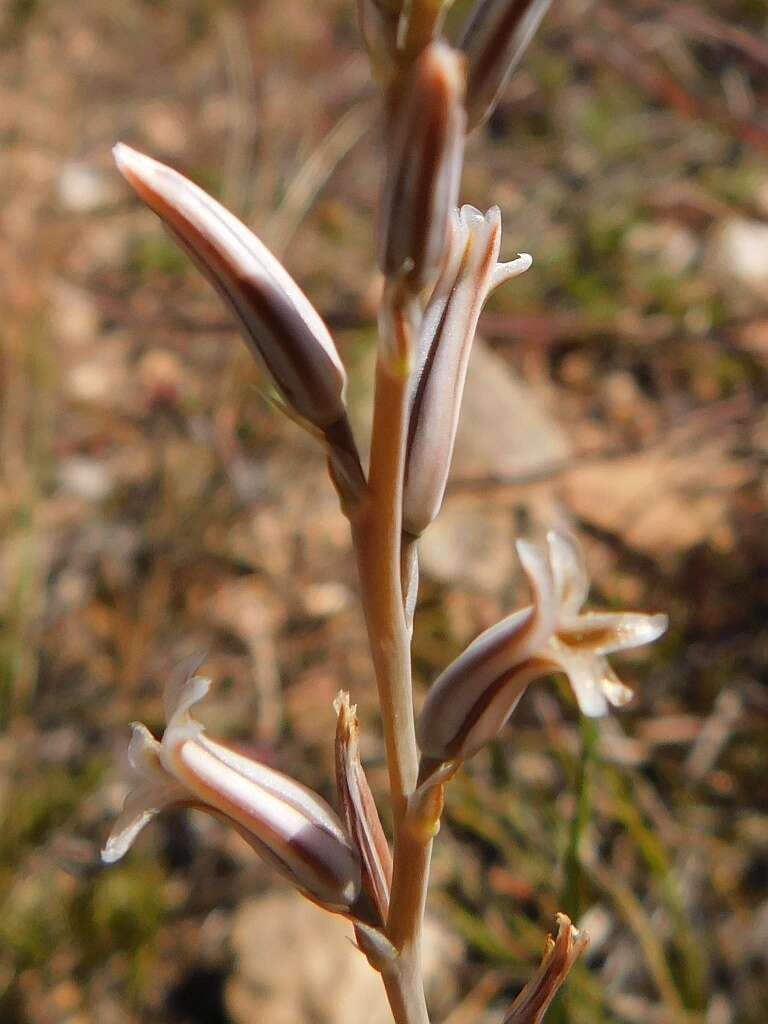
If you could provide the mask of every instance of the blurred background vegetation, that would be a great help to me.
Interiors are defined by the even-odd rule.
[[[120,766],[131,719],[161,729],[161,685],[180,658],[201,650],[216,687],[203,716],[213,732],[254,745],[261,756],[329,795],[333,694],[345,686],[359,706],[373,786],[383,794],[382,746],[346,531],[313,445],[268,407],[249,359],[215,296],[117,177],[108,150],[119,138],[183,170],[242,216],[279,254],[330,323],[351,373],[351,399],[365,435],[378,281],[371,254],[374,199],[381,169],[375,102],[350,0],[79,0],[9,0],[0,9],[0,288],[3,313],[0,386],[0,1020],[5,1024],[302,1021],[385,1021],[349,946],[331,953],[331,925],[282,889],[236,837],[200,814],[163,817],[117,868],[101,870],[97,852],[123,797]],[[628,712],[584,729],[566,692],[546,683],[529,691],[499,743],[470,764],[451,787],[435,862],[429,966],[437,1021],[494,1022],[538,960],[555,912],[565,908],[591,931],[592,945],[551,1017],[553,1024],[762,1024],[768,1017],[768,617],[768,407],[768,6],[764,0],[558,0],[490,124],[470,141],[463,199],[503,208],[506,255],[531,251],[534,269],[495,295],[480,327],[450,498],[424,545],[424,585],[415,638],[418,693],[474,635],[525,598],[513,552],[513,537],[565,521],[583,538],[594,579],[594,605],[669,611],[672,629],[662,642],[617,666],[638,693]]]

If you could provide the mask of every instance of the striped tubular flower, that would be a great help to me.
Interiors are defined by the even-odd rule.
[[[593,717],[605,715],[609,703],[621,707],[633,694],[612,672],[605,655],[652,642],[667,629],[666,615],[581,611],[590,586],[580,550],[573,539],[559,532],[548,533],[546,550],[523,541],[517,542],[518,554],[533,594],[533,602],[484,632],[443,672],[430,689],[418,722],[417,735],[423,755],[433,763],[463,762],[498,734],[530,682],[538,677],[562,670],[568,678],[583,714]]]
[[[252,355],[275,384],[288,409],[326,434],[329,428],[347,423],[345,399],[346,374],[335,345],[321,317],[281,264],[243,223],[196,185],[171,168],[120,143],[113,150],[118,169],[149,207],[158,215],[175,241],[187,252],[237,318]]]
[[[445,263],[423,316],[412,376],[403,504],[403,528],[417,538],[437,515],[442,504],[452,457],[469,358],[480,313],[487,298],[498,285],[522,273],[530,267],[532,260],[526,253],[509,263],[498,263],[501,237],[501,216],[498,207],[493,207],[484,215],[472,206],[464,206],[452,216]]]
[[[551,0],[477,0],[469,16],[459,43],[468,60],[467,98],[466,102],[469,130],[478,127],[490,116],[511,76],[518,64],[550,5]]]
[[[361,889],[360,860],[337,815],[324,800],[298,782],[207,736],[202,726],[191,717],[189,709],[206,695],[211,681],[197,676],[167,687],[164,700],[168,725],[159,743],[144,725],[134,722],[128,757],[134,783],[102,852],[102,860],[109,864],[122,858],[145,825],[161,811],[170,807],[188,806],[204,810],[227,821],[260,854],[308,898],[330,910],[346,914],[354,907]]]
[[[465,64],[463,56],[444,42],[436,41],[427,46],[415,62],[393,116],[387,167],[380,209],[378,254],[380,269],[391,278],[403,273],[413,291],[419,291],[435,280],[443,257],[450,218],[457,204],[463,159],[466,119],[464,108]]]

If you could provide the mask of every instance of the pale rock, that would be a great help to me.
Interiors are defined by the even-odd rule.
[[[64,164],[57,179],[57,191],[59,200],[64,207],[72,212],[81,214],[90,213],[113,203],[120,196],[120,187],[116,176],[111,172],[83,161],[71,161]]]
[[[536,392],[520,380],[500,357],[477,338],[473,347],[446,500],[439,516],[425,532],[419,544],[421,570],[440,581],[465,584],[489,593],[497,593],[518,573],[514,542],[517,531],[510,507],[488,500],[487,494],[455,494],[456,484],[511,483],[546,476],[565,462],[570,450],[567,439]]]
[[[747,312],[768,306],[768,223],[734,217],[718,223],[708,240],[706,264],[710,274],[715,282],[724,285],[729,292],[736,311]]]
[[[503,359],[478,338],[473,346],[465,389],[451,475],[452,481],[500,480],[514,482],[516,478],[535,476],[561,463],[570,454],[567,439],[537,392],[519,378]]]
[[[59,484],[62,490],[86,501],[93,502],[99,502],[108,497],[113,490],[115,481],[107,466],[99,460],[85,456],[73,456],[61,461],[58,471]]]
[[[636,225],[628,232],[624,244],[627,251],[632,255],[641,259],[651,261],[663,271],[672,276],[678,276],[691,268],[699,255],[699,244],[695,234],[690,230],[682,225],[669,222],[641,223]]]
[[[326,913],[293,892],[278,890],[244,904],[235,915],[231,940],[237,965],[226,989],[226,1006],[235,1024],[250,1024],[254,1021],[288,1024],[311,1020],[316,1024],[369,1024],[393,1024],[380,977],[354,947],[352,926],[344,918]],[[427,921],[424,938],[424,972],[429,1000],[437,1016],[443,1017],[456,998],[455,974],[464,954],[462,943],[433,921]]]

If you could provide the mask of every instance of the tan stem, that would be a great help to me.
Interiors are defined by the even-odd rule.
[[[431,836],[414,829],[408,814],[408,800],[415,790],[418,773],[418,752],[415,735],[411,674],[410,633],[403,602],[401,570],[402,493],[407,419],[408,372],[407,365],[408,330],[403,309],[394,304],[390,321],[395,332],[404,331],[398,343],[392,344],[392,338],[383,338],[376,373],[376,387],[367,498],[351,519],[367,628],[377,682],[389,771],[395,841],[392,891],[386,932],[398,955],[389,968],[382,973],[396,1024],[429,1024],[421,976],[420,943],[430,859]]]

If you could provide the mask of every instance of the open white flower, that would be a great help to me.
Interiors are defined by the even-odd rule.
[[[517,611],[483,633],[440,675],[429,692],[416,730],[423,755],[430,760],[459,762],[468,758],[499,733],[528,685],[535,678],[558,671],[566,673],[583,714],[595,717],[607,713],[609,703],[619,707],[630,699],[633,693],[616,677],[607,660],[608,654],[649,643],[666,631],[666,615],[581,611],[590,586],[580,549],[572,538],[555,531],[548,533],[546,550],[520,540],[517,551],[533,592],[533,604]]]
[[[202,725],[191,718],[190,708],[209,692],[210,680],[194,676],[168,686],[164,697],[167,725],[161,742],[156,740],[145,726],[134,722],[128,757],[134,783],[102,852],[102,859],[109,864],[123,857],[143,827],[161,811],[173,806],[189,806],[208,811],[232,824],[248,843],[309,898],[333,911],[346,912],[355,904],[361,889],[360,859],[335,812],[322,798],[297,781],[207,736]]]

